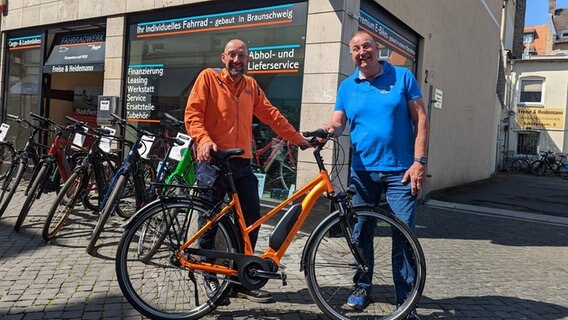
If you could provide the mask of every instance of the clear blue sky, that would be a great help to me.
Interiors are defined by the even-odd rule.
[[[526,0],[525,27],[546,24],[547,22],[548,8],[549,0]],[[556,8],[568,8],[568,0],[556,0]]]

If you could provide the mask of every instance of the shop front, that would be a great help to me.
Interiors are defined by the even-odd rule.
[[[242,2],[238,5],[233,3],[219,12],[220,6],[213,4],[187,7],[187,10],[155,12],[150,15],[133,15],[128,18],[128,38],[124,93],[125,116],[130,121],[151,130],[159,130],[159,122],[164,111],[182,120],[188,95],[199,72],[207,67],[223,68],[220,56],[229,40],[237,38],[244,40],[249,48],[248,74],[254,76],[270,100],[288,119],[295,127],[299,128],[301,109],[301,95],[304,64],[307,6],[306,2],[292,3],[269,6],[243,8]],[[254,136],[251,146],[255,152],[253,163],[259,182],[259,193],[265,199],[278,199],[286,197],[295,190],[297,149],[273,134],[272,130],[255,119]]]
[[[105,33],[104,24],[94,22],[84,25],[70,25],[60,26],[48,30],[8,33],[5,60],[4,78],[7,85],[4,86],[3,119],[6,119],[6,114],[12,114],[30,120],[30,112],[45,116],[59,123],[66,123],[65,116],[71,116],[95,125],[97,96],[102,94],[104,65],[104,43]],[[26,130],[13,123],[7,123],[11,126],[5,139],[15,142],[18,148],[23,147],[27,138],[27,134],[21,134]],[[42,133],[41,141],[48,141],[49,137]]]
[[[66,115],[94,124],[103,123],[97,116],[98,99],[105,91],[106,82],[120,77],[120,90],[112,93],[118,103],[114,110],[133,124],[154,131],[164,130],[158,124],[166,112],[182,120],[188,95],[199,72],[207,67],[222,68],[220,55],[229,40],[237,38],[245,41],[249,49],[248,74],[255,78],[270,100],[296,128],[300,129],[300,121],[303,117],[302,98],[306,88],[315,85],[304,83],[308,10],[307,1],[293,2],[275,0],[263,2],[224,1],[222,7],[215,1],[125,14],[122,18],[123,24],[118,30],[107,26],[111,18],[54,25],[46,31],[9,35],[4,106],[5,112],[26,116],[31,111],[48,116],[57,122],[64,123]],[[254,156],[252,160],[259,183],[259,193],[265,200],[277,200],[285,198],[295,190],[297,183],[303,183],[302,179],[297,179],[298,165],[298,149],[279,137],[269,128],[255,119],[251,144]],[[380,58],[416,72],[419,38],[416,33],[372,1],[361,1],[357,28],[368,32],[378,41]],[[109,59],[109,51],[113,57],[120,55],[120,67],[105,68],[105,59]],[[120,34],[121,48],[108,44],[110,34],[115,37]],[[330,115],[322,114],[316,126],[322,125]],[[331,62],[319,60],[318,64],[326,65]]]

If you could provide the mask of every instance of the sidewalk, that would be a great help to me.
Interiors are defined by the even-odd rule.
[[[568,319],[568,282],[564,280],[568,272],[568,227],[496,215],[476,214],[467,211],[433,207],[427,204],[418,206],[417,232],[427,259],[427,274],[426,287],[418,309],[421,319]],[[87,238],[95,223],[95,216],[86,210],[73,217],[74,225],[64,229],[55,242],[45,244],[40,235],[45,214],[53,199],[51,195],[41,199],[33,208],[20,233],[13,232],[13,226],[23,201],[23,193],[19,190],[7,211],[0,219],[0,319],[143,319],[123,297],[117,282],[114,267],[115,246],[121,234],[120,219],[112,220],[102,235],[95,258],[84,253]],[[281,281],[269,281],[266,288],[274,294],[275,304],[260,304],[240,299],[232,299],[231,306],[220,308],[204,319],[326,319],[310,298],[298,262],[309,231],[327,214],[325,206],[319,206],[318,211],[302,230],[283,260],[288,276],[288,285],[283,287]],[[266,226],[260,229],[259,249],[264,247],[272,227]],[[468,198],[463,194],[453,192],[455,198]]]
[[[521,219],[528,219],[538,221],[568,225],[568,180],[556,176],[542,177],[526,174],[520,174],[503,172],[496,174],[490,178],[462,185],[431,192],[425,204],[432,207],[454,209],[472,212],[515,217]]]

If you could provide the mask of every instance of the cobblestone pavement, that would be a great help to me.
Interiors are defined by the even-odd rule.
[[[423,319],[568,319],[568,227],[550,224],[437,209],[421,206],[418,215],[418,234],[426,255],[428,275],[425,289],[418,311]],[[96,258],[85,253],[87,237],[94,224],[94,215],[86,210],[72,216],[73,224],[63,230],[56,240],[47,244],[41,239],[41,229],[45,215],[53,199],[53,195],[43,196],[34,206],[20,233],[14,233],[13,227],[23,201],[23,193],[20,189],[0,220],[0,319],[142,319],[123,297],[118,285],[114,269],[114,256],[121,229],[119,220],[113,220],[103,234]],[[281,281],[273,280],[265,287],[274,294],[275,304],[259,304],[239,299],[232,299],[231,306],[220,308],[205,319],[320,319],[324,318],[309,296],[298,262],[310,228],[308,226],[293,244],[284,260],[288,276],[288,285],[283,287]],[[323,211],[315,215],[309,225],[314,225],[324,215]],[[261,239],[265,238],[271,228],[267,227],[261,230]],[[260,240],[258,247],[262,248],[266,244]]]

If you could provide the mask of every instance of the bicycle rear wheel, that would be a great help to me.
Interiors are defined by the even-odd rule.
[[[347,229],[351,231],[357,219],[368,219],[367,223],[375,223],[374,235],[371,247],[374,255],[374,265],[372,277],[372,287],[370,291],[370,304],[363,310],[350,309],[346,304],[348,298],[354,290],[354,285],[361,273],[347,242],[347,238],[340,227],[341,219],[338,213],[333,214],[325,220],[314,230],[306,246],[305,269],[305,276],[310,294],[320,309],[333,319],[403,319],[416,305],[421,296],[425,283],[426,270],[424,254],[418,241],[409,228],[391,213],[382,209],[367,207],[355,208],[344,220],[348,221]],[[392,235],[397,235],[409,245],[405,253],[413,265],[415,276],[408,295],[404,303],[397,307],[393,277],[392,259],[398,258],[393,252]]]
[[[48,241],[55,237],[64,225],[73,210],[78,198],[82,195],[81,189],[82,181],[84,178],[85,172],[74,172],[65,183],[63,187],[59,192],[49,211],[42,230],[42,238],[46,241]]]
[[[223,301],[229,293],[231,285],[224,276],[208,275],[216,278],[220,284],[219,289],[209,296],[204,286],[204,274],[200,271],[183,268],[176,257],[177,250],[186,239],[196,231],[198,215],[207,212],[210,208],[198,204],[188,199],[180,199],[170,198],[144,208],[131,223],[123,234],[117,249],[116,270],[119,284],[124,295],[135,309],[144,315],[153,319],[198,319],[216,308],[216,303]],[[234,229],[224,220],[219,225],[215,238],[215,250],[234,252],[238,252]],[[231,262],[226,259],[217,259],[216,263],[230,266]],[[185,257],[191,261],[199,261],[201,257]]]

